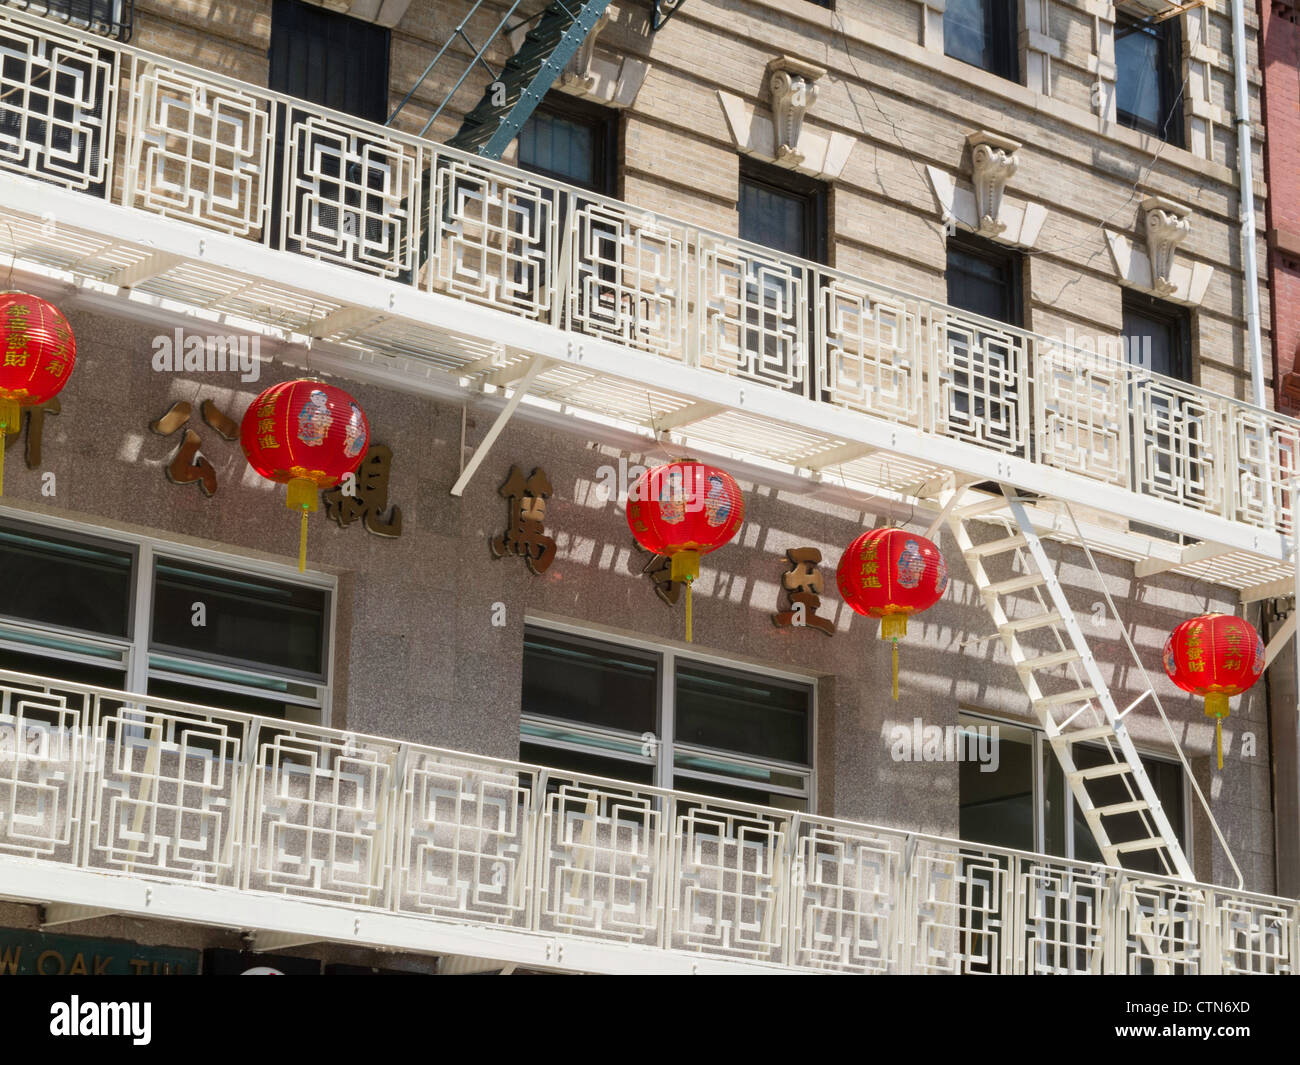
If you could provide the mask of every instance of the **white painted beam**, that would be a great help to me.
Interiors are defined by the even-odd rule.
[[[42,908],[40,926],[43,930],[73,923],[96,919],[102,917],[115,915],[117,911],[96,906],[60,903],[52,903]]]
[[[105,283],[128,289],[169,271],[185,261],[181,256],[166,252],[159,251],[130,266],[122,267],[107,278]]]
[[[692,404],[686,407],[660,415],[656,415],[646,423],[654,430],[665,432],[706,419],[726,410],[719,404],[705,402]]]
[[[0,855],[0,879],[6,897],[29,903],[95,905],[116,913],[237,930],[263,930],[318,941],[413,953],[488,958],[534,969],[613,974],[686,974],[797,973],[801,971],[773,964],[698,956],[688,952],[601,941],[585,941],[569,936],[363,909],[252,892],[160,880],[153,881]]]
[[[873,446],[860,443],[847,443],[820,453],[812,460],[804,464],[804,468],[816,472],[864,457],[878,449]]]
[[[1294,636],[1296,632],[1297,622],[1297,611],[1293,609],[1276,633],[1270,639],[1265,650],[1265,669],[1269,667],[1277,656]]]
[[[1135,563],[1135,576],[1142,578],[1155,575],[1189,565],[1209,560],[1230,553],[1231,549],[1213,542],[1204,542],[1184,547],[1177,559],[1161,558],[1148,558]]]
[[[1240,592],[1240,600],[1243,605],[1269,598],[1280,598],[1290,596],[1296,592],[1296,583],[1294,579],[1289,577],[1242,588]]]

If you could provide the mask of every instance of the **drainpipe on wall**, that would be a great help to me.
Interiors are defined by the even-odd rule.
[[[1243,0],[1231,0],[1233,26],[1233,56],[1236,105],[1235,109],[1240,205],[1240,224],[1245,285],[1248,340],[1253,404],[1261,408],[1267,408],[1262,350],[1256,244],[1257,237],[1253,185],[1252,142]]]

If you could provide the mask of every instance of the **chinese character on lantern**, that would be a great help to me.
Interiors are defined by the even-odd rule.
[[[553,488],[544,470],[536,467],[526,479],[517,466],[512,466],[507,481],[499,488],[499,494],[510,502],[509,526],[506,532],[490,541],[490,548],[494,557],[501,558],[508,554],[524,557],[529,568],[535,574],[542,574],[551,566],[556,554],[556,543],[545,531],[546,499],[552,494]]]
[[[829,636],[834,634],[834,625],[830,618],[818,616],[824,584],[819,567],[823,557],[818,549],[810,547],[788,549],[785,554],[791,568],[782,575],[782,585],[785,590],[789,604],[789,608],[772,615],[773,623],[778,627],[811,627]]]

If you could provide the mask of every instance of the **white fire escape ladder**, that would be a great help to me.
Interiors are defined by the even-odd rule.
[[[1151,689],[1123,711],[1118,710],[1022,501],[1006,488],[1005,497],[981,498],[976,502],[953,501],[947,512],[947,523],[965,559],[975,585],[1017,670],[1035,713],[1055,751],[1078,808],[1085,819],[1107,864],[1121,867],[1125,853],[1154,851],[1164,874],[1192,881],[1193,872],[1124,724],[1124,716],[1145,698],[1157,698]],[[1144,829],[1134,838],[1114,841],[1107,825],[1109,818],[1136,813]],[[978,545],[971,539],[968,523],[976,518],[1002,526],[1007,535]],[[1123,783],[1127,797],[1122,801],[1094,799],[1095,782],[1117,777]],[[1074,747],[1082,742],[1107,756],[1097,765],[1078,766]],[[1031,609],[1023,616],[1011,618],[1005,597],[1029,591],[1034,595],[1016,602]],[[1027,648],[1020,642],[1029,632],[1051,632],[1053,640],[1033,640],[1048,649]],[[1012,576],[991,578],[987,568],[1001,558]],[[1061,688],[1059,675],[1048,681],[1048,672],[1057,674],[1063,666],[1071,679]]]

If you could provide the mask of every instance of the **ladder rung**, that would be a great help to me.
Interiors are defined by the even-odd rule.
[[[1034,573],[991,584],[983,590],[985,595],[991,595],[1000,597],[1018,591],[1043,585],[1047,582],[1041,574]]]
[[[1061,623],[1063,619],[1058,612],[1050,612],[1045,614],[1035,615],[1009,621],[1000,627],[1000,631],[1006,633],[1018,633]]]
[[[1026,545],[1028,540],[1022,533],[1008,538],[995,540],[980,544],[975,544],[964,552],[965,557],[983,557],[1007,552]]]
[[[1144,839],[1115,844],[1111,844],[1116,853],[1125,853],[1134,851],[1149,850],[1167,847],[1168,843],[1163,838],[1152,837]]]
[[[1052,742],[1061,741],[1068,743],[1086,742],[1097,739],[1108,738],[1114,738],[1116,734],[1114,728],[1109,725],[1072,730],[1050,738]]]
[[[1021,671],[1049,669],[1067,663],[1081,660],[1082,656],[1076,650],[1068,649],[1062,651],[1041,655],[1031,658],[1027,658],[1023,662],[1017,663],[1016,668]]]
[[[1101,807],[1095,807],[1084,816],[1100,817],[1113,816],[1126,813],[1137,812],[1150,809],[1149,805],[1145,800],[1139,799]]]
[[[1095,697],[1098,693],[1094,688],[1085,687],[1039,698],[1033,702],[1034,708],[1047,708],[1066,704],[1087,702]]]
[[[1128,764],[1123,762],[1110,763],[1075,771],[1070,775],[1072,779],[1090,780],[1091,779],[1115,776],[1133,771]]]

